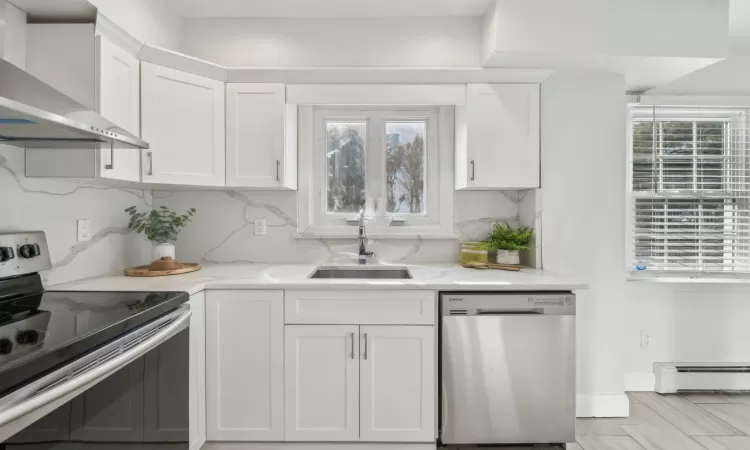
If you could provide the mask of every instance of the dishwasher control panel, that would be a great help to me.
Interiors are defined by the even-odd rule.
[[[490,293],[478,293],[441,293],[441,314],[453,316],[462,315],[500,315],[523,314],[570,315],[575,314],[575,295],[570,292]]]

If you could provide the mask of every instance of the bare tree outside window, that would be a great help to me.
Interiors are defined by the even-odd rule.
[[[387,213],[404,213],[419,214],[425,212],[425,143],[426,121],[388,121],[385,126],[387,150],[386,165],[386,181]]]
[[[365,206],[365,143],[367,127],[366,122],[345,122],[327,121],[326,128],[327,182],[327,207],[329,213],[356,213]]]

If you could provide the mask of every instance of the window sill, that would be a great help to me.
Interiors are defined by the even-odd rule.
[[[368,232],[366,238],[370,240],[460,240],[460,234],[456,233],[440,232],[430,232],[424,233],[407,231],[395,233],[374,231],[376,232]],[[356,228],[350,232],[311,232],[297,233],[292,235],[294,239],[303,240],[317,240],[321,239],[328,240],[333,240],[337,239],[346,240],[356,240],[358,237]]]
[[[662,284],[750,284],[750,274],[732,275],[710,274],[680,273],[654,273],[646,274],[639,272],[629,272],[626,277],[626,281],[631,282],[651,283]]]

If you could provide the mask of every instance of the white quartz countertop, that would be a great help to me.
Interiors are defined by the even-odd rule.
[[[335,279],[308,279],[318,266],[310,264],[211,264],[203,266],[201,270],[186,274],[158,277],[126,277],[122,275],[96,277],[62,284],[47,286],[50,290],[114,291],[185,291],[192,294],[208,289],[420,289],[452,291],[511,291],[515,290],[530,291],[568,291],[586,289],[587,285],[577,280],[552,275],[540,270],[524,269],[520,272],[468,269],[456,264],[398,265],[409,269],[414,279],[396,280],[374,279],[369,280]]]

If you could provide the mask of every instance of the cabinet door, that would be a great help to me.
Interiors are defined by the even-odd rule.
[[[26,444],[35,443],[68,441],[70,438],[71,402],[67,402],[56,409],[25,428],[4,442],[7,449],[12,449],[16,447],[10,444]],[[29,447],[19,445],[17,448],[27,448]]]
[[[143,412],[144,428],[144,442],[187,442],[189,438],[190,396],[190,329],[182,331],[146,354],[145,359],[144,392],[144,408]]]
[[[214,441],[283,441],[283,291],[254,291],[224,290],[207,292],[207,416],[208,420],[207,439]]]
[[[132,134],[140,135],[140,62],[135,56],[113,43],[103,36],[97,36],[98,54],[98,82],[97,89],[100,115]],[[105,146],[100,150],[99,171],[101,177],[106,178],[140,182],[140,151],[136,149],[119,149],[113,150]]]
[[[348,325],[294,325],[285,327],[285,420],[285,441],[359,441],[359,374],[358,343],[359,327]]]
[[[361,326],[361,350],[360,441],[381,441],[404,442],[408,441],[433,442],[435,438],[435,357],[434,328],[426,326]]]
[[[71,440],[95,442],[143,442],[143,395],[144,357],[140,357],[72,400],[71,425]]]
[[[457,161],[456,169],[466,171],[457,173],[465,182],[463,187],[459,181],[457,188],[494,189],[506,189],[535,188],[539,186],[540,141],[539,102],[539,84],[469,84],[467,88],[467,104],[462,107],[466,111],[457,111],[458,123],[465,119],[465,130],[457,130],[457,136],[465,136],[466,143],[457,145],[457,154],[465,154],[465,161]],[[461,148],[462,144],[466,146],[464,153]]]
[[[287,105],[285,105],[285,84],[245,83],[229,83],[227,87],[226,141],[227,147],[226,171],[227,175],[227,186],[246,187],[296,188],[296,108],[289,115],[289,123],[287,123]],[[292,173],[295,177],[292,183]],[[287,155],[287,151],[294,154]]]
[[[206,325],[205,292],[201,292],[190,296],[191,317],[190,322],[190,350],[189,373],[190,384],[189,391],[189,450],[199,450],[206,441]]]
[[[225,181],[225,152],[224,137],[225,95],[223,82],[144,62],[141,64],[142,76],[142,95],[141,99],[142,125],[142,138],[150,144],[150,149],[143,151],[143,181],[153,183],[217,186],[223,186]]]

